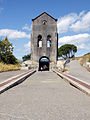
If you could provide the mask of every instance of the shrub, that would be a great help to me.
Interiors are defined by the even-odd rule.
[[[65,72],[69,70],[67,68],[63,68],[62,67],[61,72]]]

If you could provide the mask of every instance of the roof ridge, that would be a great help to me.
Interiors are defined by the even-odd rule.
[[[46,14],[56,21],[58,20],[56,19],[50,15],[46,12],[44,12],[42,13],[35,18],[31,20],[33,21],[39,17],[44,14]]]

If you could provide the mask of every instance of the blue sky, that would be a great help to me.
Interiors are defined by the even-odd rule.
[[[14,55],[19,59],[23,58],[21,57],[23,56],[29,53],[30,53],[30,38],[31,30],[32,18],[34,18],[43,12],[46,12],[53,16],[53,17],[58,19],[58,24],[57,24],[59,36],[59,46],[68,43],[77,45],[78,49],[76,56],[80,56],[86,53],[90,52],[90,0],[48,0],[42,1],[44,0],[0,0],[0,38],[3,39],[3,37],[7,36],[11,43],[12,41],[14,48]]]

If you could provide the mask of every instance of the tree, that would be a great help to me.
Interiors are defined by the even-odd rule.
[[[76,52],[77,52],[77,47],[75,45],[71,44],[64,44],[66,45],[62,45],[58,50],[58,56],[64,58],[65,59],[69,58],[73,58],[74,57]]]
[[[0,40],[0,62],[3,62],[7,64],[14,64],[18,63],[17,59],[15,57],[12,53],[14,48],[12,45],[12,42],[11,44],[6,36],[4,40]]]
[[[26,55],[22,57],[23,61],[30,60],[31,56],[31,54],[27,54],[29,55]]]

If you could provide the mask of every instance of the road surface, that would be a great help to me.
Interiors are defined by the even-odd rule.
[[[24,70],[17,70],[19,71],[14,71],[2,72],[0,74],[0,82],[2,82],[12,77],[23,73],[27,71]]]
[[[71,61],[69,64],[69,74],[84,81],[90,84],[90,72],[88,72],[85,68],[81,66],[77,60],[73,60],[75,61]]]
[[[7,91],[0,95],[0,120],[90,120],[90,97],[85,94],[77,89],[71,86],[58,76],[54,73],[49,71],[45,71],[41,72],[37,72],[31,76],[25,81],[17,86]]]

